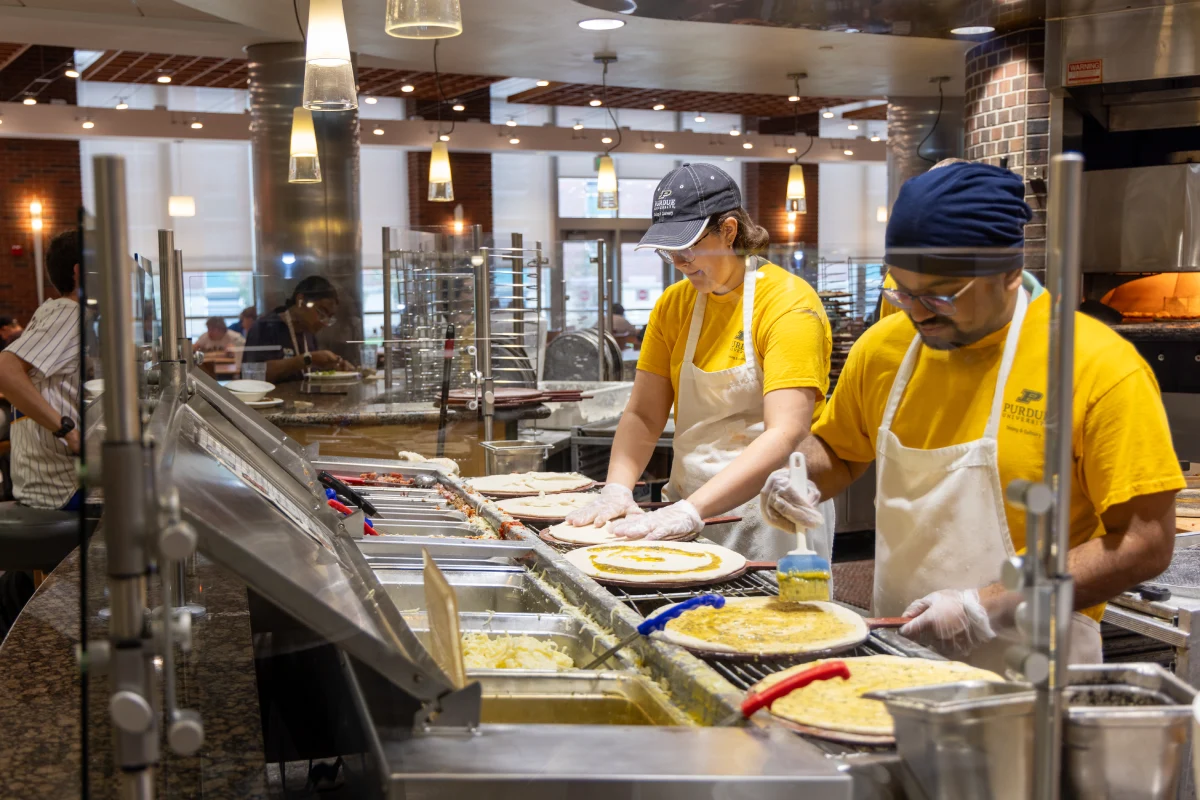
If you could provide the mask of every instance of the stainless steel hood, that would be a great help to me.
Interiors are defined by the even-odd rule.
[[[1083,181],[1084,203],[1082,264],[1084,272],[1124,273],[1200,271],[1200,164],[1173,165],[1085,172]]]

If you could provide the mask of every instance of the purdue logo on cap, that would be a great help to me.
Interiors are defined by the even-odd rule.
[[[660,200],[665,198],[671,195],[672,193],[670,189],[665,189],[660,193],[658,197]]]

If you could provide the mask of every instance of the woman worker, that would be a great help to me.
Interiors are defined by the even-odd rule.
[[[686,164],[667,175],[654,190],[653,223],[637,248],[653,248],[688,279],[669,286],[655,305],[645,333],[632,395],[616,431],[606,485],[595,501],[567,517],[575,525],[599,524],[631,514],[614,525],[615,534],[633,539],[683,539],[704,529],[704,519],[732,511],[743,519],[725,534],[710,530],[705,535],[754,559],[773,560],[795,547],[796,539],[763,523],[755,498],[769,473],[785,464],[823,408],[830,368],[831,330],[818,295],[805,281],[754,255],[767,245],[767,233],[743,210],[739,189],[729,174],[709,164]],[[648,462],[674,405],[675,416],[674,457],[670,481],[664,492],[674,504],[642,515],[631,493]],[[827,558],[832,539],[830,523],[821,549]]]
[[[328,280],[320,276],[310,276],[300,281],[284,305],[257,319],[248,333],[244,349],[243,362],[266,362],[266,380],[273,383],[300,379],[303,373],[311,368],[324,369],[353,370],[353,365],[329,350],[316,350],[316,333],[333,323],[338,306],[337,292]]]

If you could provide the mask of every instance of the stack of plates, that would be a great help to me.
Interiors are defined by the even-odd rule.
[[[540,403],[551,399],[549,393],[534,389],[514,387],[499,387],[494,390],[496,408],[512,408]],[[449,406],[454,407],[467,406],[476,396],[475,390],[455,389],[449,392],[448,398]]]

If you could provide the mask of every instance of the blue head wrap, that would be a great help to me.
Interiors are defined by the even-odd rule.
[[[903,184],[895,202],[886,229],[885,260],[888,265],[915,272],[959,277],[995,274],[1021,268],[1023,264],[1024,226],[1033,215],[1024,198],[1024,186],[1021,178],[1009,170],[980,163],[954,163],[911,178]]]

